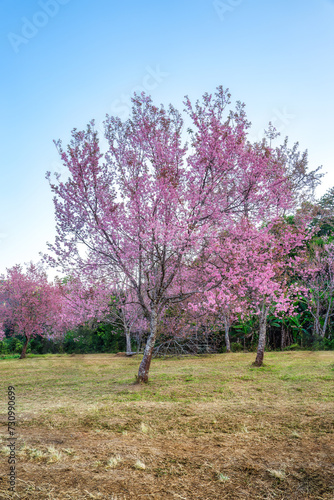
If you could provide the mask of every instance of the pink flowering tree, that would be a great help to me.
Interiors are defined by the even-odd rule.
[[[133,300],[131,293],[127,293],[127,290],[120,290],[116,288],[113,290],[111,298],[109,311],[104,320],[106,323],[117,325],[122,324],[123,329],[126,340],[126,355],[129,356],[133,355],[131,344],[131,336],[135,329],[138,333],[143,327],[142,323],[145,319],[142,313],[142,309],[136,300]]]
[[[307,221],[300,221],[299,226],[291,225],[284,220],[278,220],[268,226],[258,239],[253,242],[252,254],[248,253],[248,271],[245,275],[244,285],[246,289],[245,295],[249,301],[249,309],[259,317],[259,338],[255,366],[262,366],[266,341],[266,334],[267,318],[270,310],[276,316],[283,314],[294,315],[294,304],[297,297],[305,290],[297,282],[297,276],[303,272],[303,267],[306,257],[306,242],[310,237],[311,233],[307,230]]]
[[[63,300],[63,309],[69,325],[73,327],[83,324],[87,324],[92,327],[104,319],[109,310],[110,294],[110,290],[101,283],[97,284],[92,281],[83,280],[80,276],[73,274],[64,278],[56,278],[55,282],[57,289]]]
[[[101,322],[123,327],[124,334],[126,339],[126,355],[132,356],[131,339],[131,334],[135,329],[137,332],[141,330],[145,321],[142,315],[142,309],[132,292],[131,288],[127,286],[126,282],[117,283],[116,279],[111,281],[104,276],[89,275],[89,280],[84,276],[72,275],[65,278],[57,278],[56,283],[61,294],[64,299],[64,308],[68,320],[74,327],[84,324],[88,324],[91,328]]]
[[[4,340],[5,336],[5,332],[3,328],[5,326],[2,324],[0,324],[0,342]]]
[[[304,270],[305,271],[301,281],[304,286],[304,300],[308,306],[308,310],[313,318],[313,332],[315,336],[321,339],[325,338],[327,328],[333,312],[334,282],[334,244],[328,237],[324,236],[320,245],[318,240],[310,245],[309,254],[309,258]]]
[[[275,184],[267,186],[266,190],[274,195],[268,206],[261,196],[256,196],[250,204],[247,197],[238,214],[238,223],[229,227],[225,226],[218,241],[208,249],[206,273],[209,286],[204,294],[205,300],[200,307],[206,307],[220,316],[224,323],[227,351],[229,351],[229,338],[228,331],[232,321],[239,315],[244,316],[256,313],[259,317],[259,341],[257,357],[255,363],[258,367],[262,365],[266,338],[266,325],[269,308],[274,314],[293,313],[292,305],[296,295],[302,293],[305,287],[290,283],[305,274],[305,242],[312,237],[308,227],[311,220],[310,212],[298,210],[294,225],[287,224],[281,217],[296,210],[306,200],[314,200],[314,191],[323,176],[319,167],[312,171],[308,169],[307,151],[300,153],[298,149],[298,142],[289,149],[287,137],[281,147],[271,148],[272,143],[279,135],[270,123],[265,139],[252,146],[263,152],[268,158],[268,165],[280,165],[284,170],[285,182],[279,185],[284,188],[279,195],[273,188]]]
[[[242,316],[245,310],[240,308],[240,298],[234,295],[232,291],[225,288],[223,293],[222,288],[217,287],[192,299],[188,307],[195,320],[201,319],[203,324],[203,319],[211,325],[214,325],[220,329],[223,329],[227,354],[231,352],[230,338],[230,329],[234,321],[238,319],[238,314],[239,310]]]
[[[56,288],[48,282],[46,274],[40,266],[30,264],[25,271],[18,265],[8,269],[5,276],[1,276],[0,293],[0,323],[4,325],[10,325],[15,334],[24,336],[24,343],[20,359],[25,358],[29,340],[37,335],[54,337],[62,335],[66,329],[67,322],[62,305],[62,299]]]
[[[215,246],[210,247],[210,252],[207,256],[205,272],[209,279],[208,289],[204,293],[204,298],[200,306],[208,309],[220,317],[225,329],[225,339],[227,350],[229,352],[229,340],[228,333],[231,323],[240,318],[256,314],[259,318],[259,340],[257,357],[255,362],[257,366],[262,366],[266,339],[266,326],[269,310],[278,315],[282,313],[293,314],[293,305],[297,292],[301,293],[301,288],[294,283],[293,277],[302,273],[305,260],[305,243],[311,234],[307,229],[308,220],[300,219],[298,224],[290,224],[284,219],[277,219],[271,223],[258,228],[251,225],[247,219],[241,221],[237,229],[232,234],[222,233],[220,240]]]
[[[187,97],[185,102],[186,112],[192,123],[190,147],[182,144],[183,118],[172,105],[167,109],[155,106],[150,98],[143,94],[133,98],[132,116],[124,122],[114,117],[107,117],[105,124],[109,149],[105,156],[100,152],[98,137],[92,122],[85,131],[73,131],[72,140],[65,151],[59,141],[57,145],[62,161],[68,170],[69,178],[63,182],[58,174],[55,183],[47,173],[53,193],[57,225],[56,241],[50,247],[52,254],[48,261],[68,272],[75,267],[89,276],[98,270],[127,281],[150,326],[150,331],[138,373],[138,382],[147,382],[149,369],[156,337],[158,320],[167,306],[181,302],[206,289],[205,261],[202,257],[210,246],[216,243],[222,231],[232,234],[242,218],[247,217],[255,224],[264,219],[274,217],[291,206],[291,198],[284,164],[276,160],[270,148],[259,144],[252,146],[247,140],[248,123],[242,106],[239,102],[234,112],[226,113],[230,95],[220,87],[214,96],[206,94],[194,106]]]
[[[249,303],[246,296],[245,277],[245,272],[248,272],[247,263],[244,259],[246,250],[249,248],[244,245],[244,232],[238,239],[234,232],[234,239],[229,235],[222,235],[215,245],[210,248],[210,253],[206,258],[206,266],[204,272],[207,277],[207,287],[203,294],[196,296],[194,301],[190,302],[189,307],[194,312],[206,312],[211,317],[211,321],[217,322],[224,330],[225,343],[227,352],[231,351],[229,331],[234,322],[246,316],[249,312]]]

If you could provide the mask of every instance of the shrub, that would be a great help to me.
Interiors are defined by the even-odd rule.
[[[231,345],[231,351],[234,352],[240,352],[244,350],[243,345],[241,343],[237,342],[232,342]]]
[[[285,351],[298,350],[300,349],[300,345],[296,343],[292,344],[284,348]]]

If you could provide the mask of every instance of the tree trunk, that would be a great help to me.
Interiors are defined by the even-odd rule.
[[[209,353],[209,342],[208,338],[207,327],[205,327],[205,328],[204,332],[205,330],[206,347],[206,352]]]
[[[269,307],[264,304],[263,303],[262,309],[260,314],[259,337],[257,353],[256,359],[254,363],[254,365],[259,367],[262,366],[263,362],[265,345],[266,341],[266,330],[267,316],[269,311]]]
[[[281,350],[283,351],[286,346],[286,334],[283,323],[282,321],[281,332]]]
[[[225,336],[226,352],[229,353],[231,352],[230,344],[229,331],[229,323],[227,318],[224,314],[224,322],[225,332]]]
[[[320,301],[318,296],[317,298],[316,316],[315,321],[315,329],[316,335],[317,337],[321,336],[320,316]]]
[[[28,337],[25,337],[25,342],[19,359],[24,359],[26,356],[26,352],[29,340]]]
[[[141,345],[141,338],[139,333],[138,332],[136,336],[137,348],[137,354],[139,353]]]
[[[126,354],[127,356],[131,356],[132,355],[131,340],[130,330],[127,328],[125,329],[126,343]]]
[[[333,300],[332,297],[329,299],[329,303],[326,314],[323,327],[321,333],[321,337],[324,338],[325,338],[325,335],[328,321],[329,315],[331,309],[332,301]]]
[[[145,348],[143,358],[141,362],[139,367],[137,379],[137,383],[148,383],[148,374],[151,362],[153,350],[156,338],[157,330],[157,313],[155,309],[151,310],[150,328],[150,332]]]

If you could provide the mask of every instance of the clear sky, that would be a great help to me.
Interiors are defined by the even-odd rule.
[[[172,103],[181,108],[184,95],[196,98],[222,84],[230,89],[233,99],[245,102],[248,116],[252,123],[252,136],[257,139],[270,120],[292,142],[299,141],[301,149],[308,149],[311,168],[322,164],[327,174],[318,194],[322,194],[334,184],[334,151],[333,128],[334,106],[334,0],[279,0],[273,3],[266,0],[171,0],[165,1],[59,0],[2,0],[0,5],[1,105],[0,163],[1,181],[0,224],[0,273],[12,265],[39,259],[38,252],[46,250],[46,241],[52,241],[55,233],[52,197],[44,172],[59,170],[60,166],[53,139],[61,138],[67,144],[72,127],[82,128],[94,117],[99,128],[106,113],[127,117],[130,95],[135,91],[145,90],[159,103]]]

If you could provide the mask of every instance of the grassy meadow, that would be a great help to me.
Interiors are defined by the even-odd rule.
[[[139,357],[128,358],[112,354],[72,355],[52,355],[0,360],[0,378],[2,382],[0,464],[0,498],[39,499],[111,499],[115,500],[140,499],[334,499],[334,444],[333,427],[334,405],[334,352],[267,352],[263,368],[253,368],[254,354],[243,353],[221,354],[184,358],[154,359],[151,366],[149,385],[134,385],[139,362]],[[6,391],[10,384],[16,388],[17,426],[17,471],[16,494],[8,494],[8,464]]]

